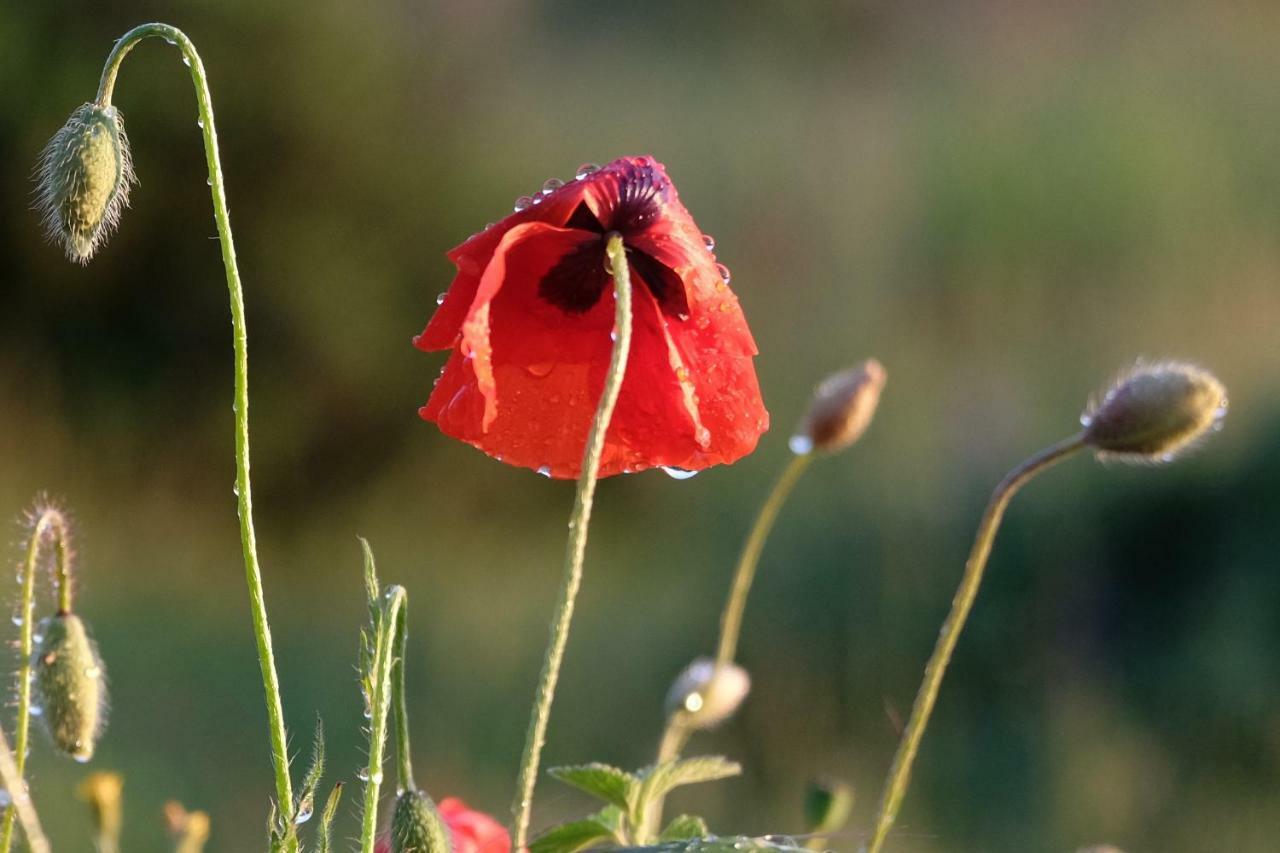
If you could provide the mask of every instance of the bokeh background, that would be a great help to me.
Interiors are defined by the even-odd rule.
[[[891,374],[878,422],[854,450],[813,467],[785,512],[764,559],[740,654],[756,689],[738,719],[692,745],[744,761],[743,778],[676,794],[672,809],[703,812],[719,832],[799,832],[805,779],[831,773],[854,784],[860,799],[842,850],[858,845],[983,504],[993,483],[1023,456],[1071,431],[1088,393],[1136,357],[1189,356],[1215,368],[1233,392],[1228,428],[1200,453],[1167,469],[1106,468],[1081,457],[1035,483],[1014,505],[925,743],[894,851],[1066,851],[1107,840],[1131,851],[1271,851],[1280,832],[1280,101],[1280,9],[1272,4],[634,2],[129,2],[0,4],[0,503],[16,562],[22,510],[44,489],[76,513],[82,612],[96,629],[114,687],[112,722],[93,765],[125,774],[129,851],[166,851],[159,808],[170,797],[212,813],[212,851],[260,850],[272,776],[234,517],[227,307],[190,82],[173,49],[148,41],[127,60],[117,89],[142,183],[117,235],[87,269],[65,263],[29,209],[31,163],[73,107],[92,97],[111,40],[140,21],[165,19],[190,33],[209,69],[249,312],[257,520],[288,720],[300,753],[318,713],[328,726],[332,776],[352,781],[363,756],[354,663],[363,610],[357,533],[371,538],[384,577],[411,590],[410,671],[416,764],[428,789],[505,816],[556,585],[573,486],[503,467],[417,418],[441,360],[409,346],[452,276],[443,252],[549,178],[630,152],[656,154],[728,265],[760,346],[758,369],[775,426],[748,460],[680,483],[653,472],[602,484],[583,593],[545,756],[547,765],[596,759],[634,768],[652,759],[667,683],[692,656],[710,652],[733,558],[813,383],[827,371],[875,354]],[[33,788],[56,850],[88,849],[88,817],[70,793],[85,771],[35,744]],[[536,825],[585,812],[588,800],[547,780],[540,789]],[[347,797],[339,833],[354,835],[355,796]]]

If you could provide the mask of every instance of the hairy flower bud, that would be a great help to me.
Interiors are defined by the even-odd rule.
[[[750,677],[743,668],[733,663],[717,667],[715,660],[708,658],[697,658],[679,674],[669,691],[666,702],[667,716],[680,712],[686,725],[694,729],[708,729],[719,725],[735,713],[750,690]]]
[[[843,828],[849,818],[854,802],[853,788],[837,780],[826,778],[811,781],[807,787],[804,803],[805,820],[809,832],[820,834],[835,832]]]
[[[1080,418],[1084,428],[1084,441],[1103,456],[1138,462],[1167,462],[1219,425],[1227,410],[1227,399],[1225,387],[1209,372],[1194,365],[1176,362],[1165,362],[1151,365],[1139,365],[1118,379],[1106,393]]]
[[[887,375],[882,365],[874,358],[830,376],[816,387],[807,415],[789,442],[792,452],[803,455],[815,450],[832,453],[845,449],[860,438],[872,421]]]
[[[429,796],[420,790],[405,790],[397,798],[393,814],[390,840],[392,853],[451,853],[452,847],[449,830]]]
[[[42,639],[35,651],[33,663],[35,686],[42,710],[41,717],[56,747],[80,762],[86,762],[92,757],[98,737],[104,725],[107,696],[102,661],[83,621],[76,614],[60,613],[41,624]]]
[[[129,188],[135,181],[129,146],[119,111],[114,107],[88,103],[76,109],[67,122],[55,135],[42,152],[38,173],[39,184],[37,207],[43,215],[48,238],[62,242],[69,259],[86,264],[117,224],[122,210],[127,205]]]

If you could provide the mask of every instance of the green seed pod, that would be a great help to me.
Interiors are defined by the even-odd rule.
[[[854,802],[853,790],[845,783],[832,779],[818,779],[810,782],[805,793],[804,809],[807,828],[810,833],[822,834],[836,832],[843,828],[850,816]]]
[[[42,713],[41,718],[56,747],[79,762],[86,762],[92,757],[97,740],[104,726],[107,695],[102,661],[84,622],[75,614],[61,613],[43,621],[41,627],[42,639],[33,655],[34,685]]]
[[[1166,362],[1138,366],[1118,379],[1100,400],[1082,416],[1085,443],[1098,451],[1100,456],[1138,462],[1168,462],[1220,424],[1227,411],[1227,394],[1221,382],[1206,370],[1187,363]]]
[[[38,170],[39,185],[37,207],[43,215],[48,238],[62,243],[69,258],[85,265],[118,223],[122,209],[127,205],[129,188],[136,181],[128,142],[120,112],[114,107],[88,103],[78,108],[43,150]]]
[[[394,810],[391,828],[391,853],[453,853],[449,831],[439,814],[434,803],[427,794],[419,790],[405,790],[398,796]]]

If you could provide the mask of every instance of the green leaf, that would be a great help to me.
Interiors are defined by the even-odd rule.
[[[576,853],[601,843],[615,840],[614,831],[597,818],[593,817],[560,825],[553,828],[529,844],[529,853]]]
[[[303,778],[294,806],[292,820],[295,825],[309,818],[314,809],[315,791],[323,774],[325,759],[324,732],[322,720],[317,716],[311,764]]]
[[[341,797],[343,782],[337,782],[332,789],[322,813],[318,829],[317,846],[317,853],[330,853],[330,840],[332,823],[336,813]]]
[[[688,815],[680,815],[672,820],[662,832],[659,838],[661,842],[686,840],[709,837],[710,832],[704,819],[698,816]]]
[[[679,759],[652,767],[643,773],[639,795],[639,804],[646,804],[678,787],[686,785],[712,781],[739,775],[742,769],[739,764],[720,756],[701,756],[691,758]]]
[[[637,792],[639,781],[636,776],[613,766],[599,763],[552,768],[548,771],[550,775],[559,780],[586,792],[625,811],[630,810],[633,795]]]

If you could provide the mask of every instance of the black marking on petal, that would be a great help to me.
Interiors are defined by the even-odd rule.
[[[675,271],[646,253],[634,248],[627,248],[627,257],[631,268],[644,282],[665,314],[683,319],[687,318],[689,314],[688,300],[683,281]]]
[[[573,228],[603,234],[606,230],[585,202],[580,202],[575,209],[569,219],[565,224],[565,228]]]
[[[605,254],[603,241],[591,240],[566,253],[544,276],[538,286],[538,293],[541,298],[571,314],[581,314],[591,309],[599,300],[605,288],[609,286],[611,279],[605,268]]]

